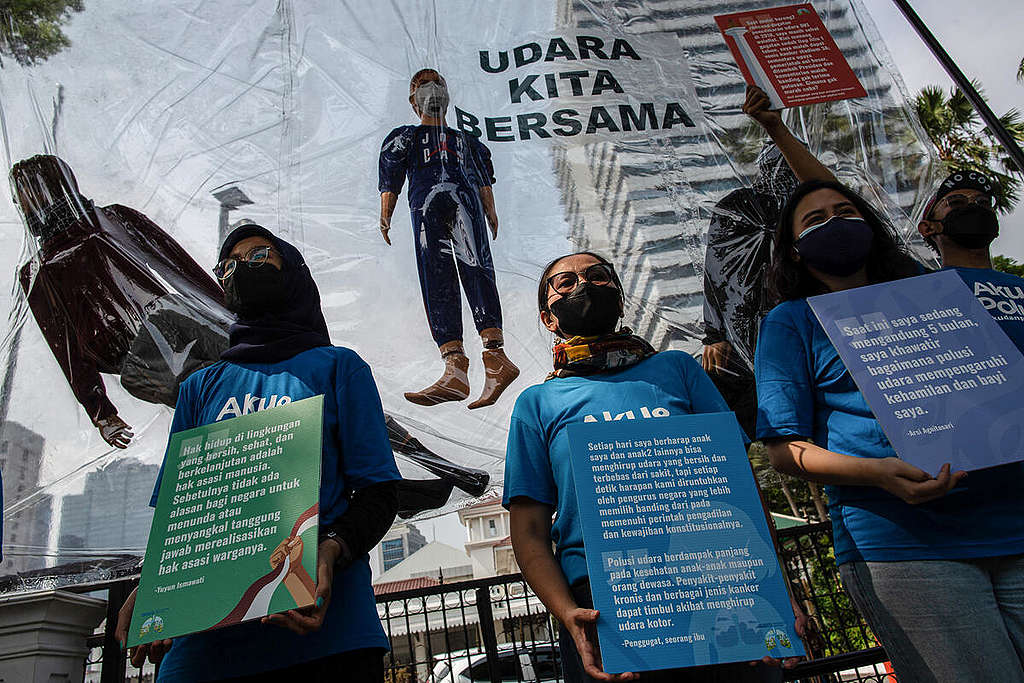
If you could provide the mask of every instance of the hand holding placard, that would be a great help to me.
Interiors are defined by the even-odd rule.
[[[1024,423],[1024,357],[954,271],[945,271],[813,297],[808,302],[899,457],[933,475],[949,462],[953,471],[979,469],[1024,459],[1024,437],[1019,426]]]
[[[731,412],[604,423],[583,423],[569,427],[570,447],[594,605],[602,612],[597,625],[605,671],[640,671],[758,660],[767,655],[779,659],[803,653],[794,631],[790,603],[735,417]]]

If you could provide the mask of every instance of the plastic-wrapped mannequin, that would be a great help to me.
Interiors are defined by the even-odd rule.
[[[705,346],[715,348],[724,359],[709,374],[749,436],[754,434],[756,415],[756,398],[752,365],[759,323],[772,306],[764,289],[764,271],[771,262],[774,235],[781,208],[799,182],[774,142],[766,142],[757,159],[759,175],[751,187],[738,189],[724,197],[715,207],[710,224],[705,259],[704,302]]]
[[[37,323],[80,404],[109,445],[125,448],[132,435],[108,397],[100,373],[120,375],[122,385],[133,395],[145,401],[174,406],[180,381],[196,370],[216,362],[227,341],[226,329],[232,317],[222,305],[223,293],[211,277],[168,234],[138,211],[116,204],[98,208],[80,193],[71,168],[62,160],[52,155],[39,155],[15,164],[10,174],[15,199],[30,233],[38,242],[38,252],[21,267],[19,280]]]
[[[175,406],[178,385],[191,373],[219,360],[228,343],[227,327],[235,317],[223,306],[223,290],[173,239],[141,213],[119,204],[98,208],[81,194],[71,168],[56,156],[38,155],[15,165],[10,173],[16,201],[39,248],[35,256],[22,266],[19,279],[37,323],[80,404],[109,444],[124,448],[133,436],[108,398],[100,373],[119,374],[123,386],[134,396],[146,402]],[[488,475],[482,471],[456,465],[426,448],[388,415],[389,436],[395,451],[442,478],[438,480],[403,480],[400,484],[400,503],[405,516],[445,504],[454,485],[476,497],[487,487]]]
[[[411,79],[409,101],[420,120],[419,126],[402,126],[392,131],[383,142],[379,162],[379,189],[381,193],[380,231],[390,246],[390,222],[406,175],[409,180],[409,196],[422,297],[433,336],[446,367],[440,380],[423,390],[404,394],[407,400],[425,406],[469,397],[468,370],[469,361],[463,350],[460,279],[484,347],[482,359],[486,372],[485,386],[479,398],[468,406],[472,409],[493,404],[508,385],[520,374],[518,368],[504,355],[501,311],[487,233],[489,224],[492,239],[497,237],[498,223],[491,187],[494,180],[489,150],[478,139],[446,126],[444,115],[450,100],[442,75],[431,69],[422,69]]]

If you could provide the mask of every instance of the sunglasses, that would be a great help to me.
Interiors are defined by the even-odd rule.
[[[995,204],[994,197],[984,194],[976,196],[972,199],[962,195],[948,195],[937,203],[944,203],[950,210],[954,210],[966,207],[972,203],[988,209],[993,209]]]
[[[256,269],[268,262],[271,253],[278,253],[273,247],[267,246],[259,246],[250,250],[240,258],[228,258],[219,262],[212,270],[218,280],[223,281],[229,278],[234,272],[239,262],[245,263],[249,268]]]
[[[570,294],[577,286],[581,279],[598,286],[605,286],[614,282],[614,273],[610,264],[598,263],[590,266],[581,273],[566,271],[556,273],[547,278],[547,285],[557,293],[564,295]]]

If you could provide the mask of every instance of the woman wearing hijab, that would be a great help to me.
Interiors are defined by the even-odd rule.
[[[612,675],[602,670],[594,627],[599,613],[594,610],[589,586],[583,538],[571,468],[567,426],[605,414],[653,412],[664,415],[724,412],[730,410],[703,369],[690,355],[680,351],[656,352],[649,343],[626,328],[617,329],[623,310],[622,285],[612,265],[605,258],[587,251],[553,260],[544,270],[537,290],[540,321],[563,341],[554,346],[554,370],[544,383],[527,388],[518,398],[511,419],[507,448],[503,505],[510,511],[511,539],[516,558],[527,582],[562,625],[559,641],[565,682],[637,680],[636,673]],[[764,670],[743,664],[643,673],[641,681],[759,681],[779,677],[778,669]],[[803,622],[796,627],[802,635]]]
[[[781,472],[826,485],[836,558],[843,584],[891,659],[900,681],[1024,681],[1021,654],[1024,650],[1024,472],[1019,463],[970,473],[951,471],[948,463],[937,472],[927,472],[899,459],[805,298],[920,274],[921,268],[898,245],[890,228],[863,198],[837,182],[815,181],[799,186],[783,210],[776,236],[776,249],[767,282],[779,302],[762,323],[754,360],[759,409],[757,436],[765,442],[772,465]]]
[[[224,288],[226,306],[238,315],[230,330],[230,345],[219,362],[192,375],[182,383],[171,429],[173,433],[271,407],[286,396],[291,402],[323,394],[324,403],[320,501],[320,534],[315,605],[230,627],[139,646],[131,654],[132,663],[140,667],[146,657],[160,663],[160,682],[224,680],[383,681],[383,654],[389,645],[376,612],[367,553],[389,529],[397,509],[397,471],[389,441],[378,392],[368,365],[353,351],[331,345],[315,282],[297,249],[262,227],[250,224],[237,228],[225,239],[215,271]],[[124,644],[135,600],[133,592],[119,614],[117,636]],[[151,503],[155,505],[160,483],[159,475]]]

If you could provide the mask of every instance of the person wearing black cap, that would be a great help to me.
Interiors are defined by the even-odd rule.
[[[951,174],[942,182],[934,196],[929,202],[918,225],[918,231],[929,245],[940,257],[943,268],[956,270],[975,295],[1019,349],[1024,350],[1024,279],[993,269],[989,247],[999,233],[999,223],[995,208],[996,181],[988,175],[977,171],[964,169]]]
[[[377,615],[367,553],[389,529],[398,507],[396,468],[378,392],[368,365],[352,350],[331,345],[316,285],[298,249],[260,226],[251,224],[236,228],[225,240],[214,272],[223,284],[226,305],[238,315],[230,330],[230,347],[221,354],[221,361],[188,377],[182,384],[171,429],[172,433],[318,395],[324,396],[320,505],[321,523],[315,606],[272,615],[261,620],[141,646],[132,651],[132,663],[139,667],[146,658],[160,662],[160,682],[221,680],[384,681],[382,655],[389,645]],[[124,644],[134,607],[134,592],[119,614],[117,636]],[[155,506],[162,468],[150,503]]]

